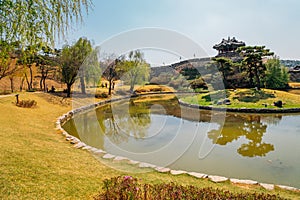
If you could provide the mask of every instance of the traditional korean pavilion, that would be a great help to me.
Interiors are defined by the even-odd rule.
[[[218,55],[215,57],[222,57],[220,56],[229,57],[234,57],[239,56],[236,52],[237,48],[242,47],[240,46],[245,46],[245,43],[241,41],[239,41],[234,37],[232,38],[228,37],[228,39],[222,39],[221,43],[215,45],[212,47],[218,51]]]

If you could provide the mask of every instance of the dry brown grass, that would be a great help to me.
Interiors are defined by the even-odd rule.
[[[292,82],[288,84],[290,85],[289,86],[292,88],[300,88],[300,83],[298,82]]]
[[[138,87],[135,91],[138,93],[142,93],[141,94],[145,93],[154,92],[172,92],[176,91],[172,88],[167,86],[159,85],[144,85],[146,86],[142,86]]]

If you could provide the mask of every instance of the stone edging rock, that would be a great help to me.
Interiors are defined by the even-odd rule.
[[[179,100],[179,104],[187,107],[199,109],[208,110],[219,111],[228,112],[232,112],[251,113],[291,113],[300,113],[300,108],[281,108],[275,109],[269,108],[271,109],[263,108],[258,109],[254,108],[230,108],[211,106],[203,106],[195,104],[190,104]]]
[[[296,192],[300,192],[300,189],[294,187],[279,185],[263,183],[258,183],[257,181],[249,180],[244,180],[224,177],[222,176],[209,175],[195,172],[189,172],[181,170],[173,170],[168,168],[162,167],[147,163],[131,160],[127,158],[110,154],[103,150],[92,147],[84,143],[77,138],[71,135],[65,131],[62,127],[62,125],[72,118],[77,114],[91,110],[105,104],[122,100],[130,98],[130,95],[125,97],[101,101],[100,102],[72,110],[65,114],[59,117],[56,122],[56,129],[61,132],[61,134],[65,136],[67,141],[69,141],[75,148],[80,149],[86,150],[93,153],[102,155],[102,158],[107,159],[114,161],[120,161],[127,160],[129,164],[136,165],[141,168],[151,168],[161,173],[169,173],[173,175],[187,174],[196,178],[206,179],[206,178],[213,182],[217,183],[229,181],[233,184],[259,185],[267,190],[273,190],[277,187],[282,189]]]

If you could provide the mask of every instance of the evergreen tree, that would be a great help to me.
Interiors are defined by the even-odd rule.
[[[216,57],[212,59],[217,63],[218,70],[221,72],[222,75],[225,88],[229,87],[228,86],[228,81],[227,79],[230,74],[233,70],[234,63],[231,60],[231,59],[224,57]]]
[[[280,64],[280,60],[276,58],[267,60],[266,67],[267,72],[266,70],[265,86],[266,88],[277,89],[282,89],[288,87],[289,77],[288,71],[286,67]]]
[[[246,74],[249,81],[249,86],[252,87],[256,87],[260,89],[262,85],[262,80],[265,78],[266,68],[265,64],[263,62],[263,57],[270,56],[275,54],[268,49],[265,49],[265,46],[243,46],[245,47],[240,47],[237,51],[240,53],[243,58],[242,65],[243,63],[242,69]]]

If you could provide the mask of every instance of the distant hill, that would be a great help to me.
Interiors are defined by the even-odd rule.
[[[285,65],[286,67],[293,68],[297,66],[300,66],[300,60],[280,60],[281,64]]]
[[[195,58],[187,60],[181,61],[180,62],[165,66],[153,67],[151,69],[150,75],[150,79],[154,77],[157,77],[162,73],[176,74],[176,72],[180,72],[187,69],[188,70],[192,68],[200,71],[204,66],[211,62],[211,58],[207,57],[209,58]]]

